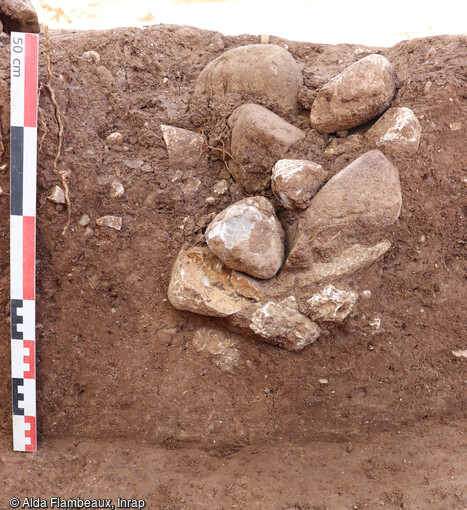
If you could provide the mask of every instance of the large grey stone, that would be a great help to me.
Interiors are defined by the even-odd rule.
[[[228,123],[232,130],[231,143],[231,152],[234,159],[229,162],[229,168],[233,176],[248,193],[257,193],[265,190],[270,183],[272,167],[287,151],[292,145],[306,136],[302,131],[262,106],[251,104],[246,104],[237,108],[228,119]]]
[[[411,109],[404,107],[395,107],[388,109],[376,123],[367,131],[366,136],[367,140],[374,144],[385,153],[389,155],[401,157],[409,157],[414,155],[417,151],[419,147],[422,129],[419,121]]]
[[[195,247],[185,251],[181,251],[175,262],[172,272],[168,292],[168,299],[175,308],[204,315],[218,317],[226,317],[237,312],[243,307],[247,306],[249,302],[236,293],[230,283],[230,272],[219,259],[214,256],[207,247]]]
[[[195,90],[196,94],[218,95],[222,96],[228,93],[239,93],[243,95],[255,96],[260,100],[267,100],[286,112],[295,114],[299,111],[298,93],[303,81],[300,69],[290,53],[282,47],[275,45],[253,44],[231,49],[207,65],[198,78]]]
[[[351,65],[323,86],[319,91],[312,105],[310,116],[311,126],[321,133],[331,133],[341,130],[346,130],[359,125],[379,115],[388,108],[395,94],[395,75],[393,67],[385,57],[378,55],[370,55]]]
[[[248,197],[233,204],[217,215],[207,229],[205,235],[206,240],[211,251],[225,263],[228,267],[262,279],[268,279],[273,277],[282,265],[284,254],[284,233],[281,225],[270,202],[265,197]]]
[[[339,229],[340,233],[357,230],[361,233],[377,232],[394,223],[400,215],[402,200],[399,175],[397,170],[379,150],[372,150],[361,156],[329,180],[313,198],[310,206],[303,214],[299,220],[291,252],[288,259],[288,267],[307,267],[311,265],[310,253],[317,235],[328,229]]]

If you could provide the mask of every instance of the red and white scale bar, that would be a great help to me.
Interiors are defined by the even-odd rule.
[[[36,182],[37,148],[38,52],[38,34],[11,32],[11,82],[10,179],[10,281],[11,303],[11,353],[13,420],[13,446],[15,451],[36,451],[36,386],[35,281]]]

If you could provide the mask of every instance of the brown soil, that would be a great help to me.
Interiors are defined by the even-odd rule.
[[[225,120],[241,101],[236,95],[208,103],[193,96],[195,80],[205,65],[228,48],[260,41],[254,36],[230,37],[185,27],[163,26],[144,29],[52,34],[53,82],[64,126],[63,149],[59,169],[68,170],[73,223],[63,237],[67,209],[45,199],[58,182],[53,172],[57,127],[48,93],[42,89],[38,179],[37,352],[39,453],[12,454],[9,367],[8,167],[1,169],[0,224],[1,278],[0,357],[0,508],[7,508],[10,497],[142,497],[155,509],[393,509],[467,509],[465,432],[466,386],[465,360],[453,357],[451,351],[465,348],[465,261],[466,97],[466,36],[447,36],[408,41],[380,51],[396,66],[398,77],[395,105],[412,108],[423,124],[421,148],[413,159],[392,159],[400,172],[404,202],[401,217],[391,229],[392,252],[353,282],[359,290],[370,289],[373,299],[359,302],[358,314],[298,354],[236,336],[241,352],[240,364],[230,371],[221,370],[205,352],[197,352],[192,341],[198,327],[215,327],[217,321],[174,310],[165,299],[171,268],[181,247],[200,243],[211,213],[217,213],[239,196],[235,187],[212,206],[204,202],[225,170],[221,152],[211,150],[209,168],[199,168],[175,181],[161,136],[160,123],[205,132],[214,147],[227,135]],[[328,46],[271,39],[273,43],[285,45],[302,67],[306,85],[300,97],[305,109],[319,86],[365,53],[350,45]],[[292,150],[336,172],[367,149],[359,148],[331,160],[322,155],[329,136],[308,131],[306,110],[295,124],[308,132],[307,141]],[[8,156],[9,41],[0,39],[0,102],[5,164]],[[109,213],[124,218],[121,232],[95,226],[95,219]],[[380,317],[382,326],[375,336],[362,329],[361,316]],[[126,188],[121,199],[110,198],[110,182],[116,177]],[[40,41],[40,83],[46,83],[45,40]],[[116,130],[124,136],[122,144],[106,148],[105,137]],[[101,55],[98,64],[82,59],[82,52],[93,49]],[[77,224],[83,214],[89,214],[93,233]],[[190,191],[190,176],[202,179],[196,194]]]

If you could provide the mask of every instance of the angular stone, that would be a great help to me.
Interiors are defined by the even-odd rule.
[[[419,147],[422,129],[419,121],[411,109],[404,107],[395,107],[388,109],[366,134],[366,138],[385,153],[392,156],[407,157],[413,156],[417,151]]]
[[[271,187],[274,194],[284,207],[288,209],[304,209],[309,206],[312,198],[326,180],[328,173],[320,165],[310,161],[304,160],[296,160],[284,159],[277,162],[272,171]]]
[[[122,134],[118,132],[115,132],[110,134],[105,138],[105,142],[109,145],[116,145],[120,144],[123,140],[123,138]]]
[[[103,226],[111,228],[118,230],[121,230],[122,226],[122,218],[117,216],[107,215],[108,216],[101,217],[96,220],[96,224],[99,226]]]
[[[372,150],[359,157],[329,180],[313,198],[310,206],[304,213],[299,220],[292,249],[288,259],[288,265],[294,267],[308,267],[311,263],[310,254],[314,241],[318,234],[326,229],[337,229],[341,232],[358,230],[364,233],[377,232],[394,223],[400,215],[402,200],[399,175],[397,170],[379,150]]]
[[[6,33],[17,32],[21,32],[40,33],[40,27],[35,9],[29,0],[0,0],[0,20]]]
[[[290,351],[299,351],[316,340],[320,336],[321,330],[317,324],[313,322],[307,317],[299,312],[295,302],[295,298],[292,296],[279,302],[269,301],[265,303],[252,305],[242,310],[237,314],[229,319],[229,325],[235,329],[248,334],[252,334],[271,344],[280,346]]]
[[[233,176],[249,194],[265,190],[270,183],[272,167],[287,151],[292,145],[306,136],[302,131],[265,108],[261,106],[252,104],[246,104],[237,108],[228,119],[228,123],[232,130],[231,145],[231,153],[234,159],[229,162],[229,168]]]
[[[328,284],[320,291],[307,300],[307,315],[312,319],[316,321],[321,321],[342,322],[351,312],[356,303],[358,296],[356,292],[336,288],[333,284]]]
[[[208,227],[205,234],[206,241],[211,251],[225,263],[228,267],[262,279],[268,279],[273,277],[281,267],[284,255],[284,233],[281,225],[270,202],[263,196],[245,198],[233,204],[217,215]]]
[[[294,280],[294,285],[301,287],[305,287],[316,284],[331,281],[350,276],[359,271],[365,269],[382,256],[390,249],[391,245],[390,241],[383,241],[371,247],[366,247],[356,244],[350,247],[345,250],[331,262],[321,263],[318,262],[313,264],[310,270],[299,273]]]
[[[218,258],[214,256],[207,247],[195,247],[185,251],[181,251],[174,264],[168,291],[168,299],[175,308],[203,315],[218,317],[226,317],[235,313],[250,303],[237,295],[229,281],[230,272]]]
[[[169,158],[169,163],[171,167],[179,169],[194,168],[203,163],[207,155],[207,147],[205,138],[203,135],[181,128],[165,125],[161,125],[162,134],[167,147]]]
[[[240,295],[258,302],[262,299],[263,295],[261,287],[258,281],[242,273],[232,270],[230,277],[230,282],[234,290]]]
[[[82,53],[81,58],[82,58],[88,62],[96,64],[100,62],[101,57],[99,53],[95,51],[91,50],[90,51],[86,51]]]
[[[115,180],[111,182],[110,193],[110,194],[112,198],[119,198],[123,196],[124,192],[124,187],[119,181]]]
[[[379,115],[388,108],[395,94],[395,75],[394,68],[385,57],[376,54],[367,56],[351,65],[323,86],[319,91],[312,105],[310,116],[311,126],[321,133],[331,133],[341,130],[346,130],[359,125]]]
[[[257,97],[259,101],[266,100],[276,104],[286,112],[294,114],[299,112],[298,93],[303,82],[302,74],[298,65],[288,51],[278,45],[269,45],[253,44],[231,49],[207,65],[198,78],[194,93],[212,96],[223,96],[227,93],[239,93],[245,96],[251,95]]]
[[[212,362],[224,371],[230,371],[240,362],[240,352],[237,348],[232,334],[229,335],[221,330],[217,330],[205,328],[201,328],[196,331],[193,340],[193,344],[198,352],[202,352],[210,356]]]
[[[48,197],[49,200],[57,204],[65,204],[66,202],[65,194],[62,188],[57,185],[56,185]]]
[[[363,136],[359,134],[354,134],[342,139],[336,138],[332,138],[330,142],[326,147],[323,154],[329,158],[335,158],[345,153],[350,153],[361,148],[363,144],[364,140]]]
[[[88,215],[84,214],[80,219],[78,222],[78,223],[80,226],[85,227],[90,223],[90,219]]]

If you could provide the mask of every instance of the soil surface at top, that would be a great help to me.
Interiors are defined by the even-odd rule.
[[[304,78],[300,117],[286,119],[305,131],[310,142],[288,155],[314,160],[334,174],[369,149],[362,147],[330,159],[322,154],[331,137],[310,132],[308,112],[317,90],[341,70],[369,53],[381,53],[396,67],[398,89],[392,105],[412,108],[422,124],[421,148],[412,159],[390,158],[400,172],[403,200],[402,214],[388,234],[394,248],[354,281],[360,290],[370,290],[372,298],[358,303],[358,313],[301,352],[293,353],[230,333],[241,355],[234,369],[223,370],[208,353],[198,351],[192,341],[199,328],[223,329],[216,320],[174,310],[166,298],[172,265],[181,248],[204,243],[204,231],[213,215],[243,196],[228,173],[220,150],[210,150],[209,166],[185,175],[170,167],[160,128],[161,123],[205,133],[211,146],[221,148],[228,135],[226,119],[244,100],[233,94],[211,101],[193,94],[196,80],[205,65],[228,49],[261,41],[255,36],[229,37],[188,27],[159,26],[142,29],[123,29],[100,32],[52,32],[50,53],[53,83],[64,129],[59,170],[67,170],[72,210],[70,227],[61,235],[67,220],[66,208],[47,199],[55,185],[62,185],[52,169],[57,147],[57,122],[47,89],[40,91],[37,219],[37,350],[38,454],[11,454],[9,291],[9,37],[0,37],[0,118],[4,149],[0,174],[0,302],[0,472],[0,508],[7,508],[10,497],[141,497],[156,509],[359,509],[364,508],[467,509],[465,460],[466,360],[452,355],[452,351],[465,349],[465,196],[467,172],[467,36],[444,36],[406,41],[385,50],[345,44],[332,46],[286,41],[272,36],[270,42],[286,48],[300,65]],[[123,219],[121,231],[95,225],[97,217],[116,215]],[[40,36],[39,84],[47,82],[45,38]],[[379,318],[382,325],[375,335],[361,328],[360,316]],[[226,179],[231,190],[206,203],[219,179]],[[122,197],[113,199],[110,186],[116,179],[126,188]],[[114,131],[122,134],[122,142],[110,145],[105,138]],[[88,226],[78,224],[84,214],[91,218]],[[193,193],[192,179],[202,183]],[[351,132],[365,132],[370,123]],[[84,55],[90,49],[100,57]]]

